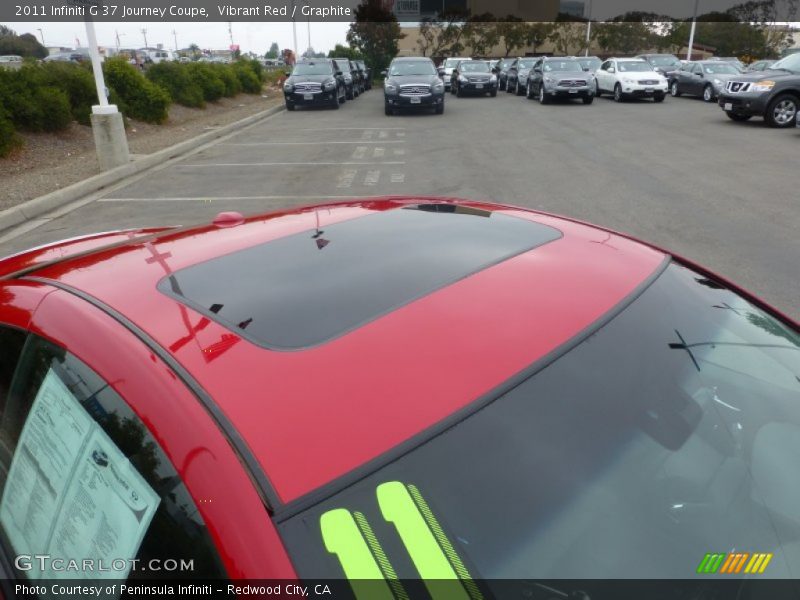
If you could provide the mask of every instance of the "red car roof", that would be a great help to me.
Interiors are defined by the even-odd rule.
[[[466,213],[481,211],[496,217],[521,219],[558,235],[545,235],[546,241],[438,286],[391,309],[312,345],[289,351],[268,348],[248,338],[248,333],[216,318],[214,306],[206,313],[175,295],[158,290],[161,281],[181,282],[180,274],[199,264],[304,232],[304,237],[323,237],[318,232],[384,212],[420,205],[420,199],[389,199],[302,208],[248,219],[236,227],[207,226],[166,232],[46,266],[34,275],[68,285],[99,300],[126,317],[168,350],[212,397],[253,452],[283,503],[296,499],[361,466],[453,414],[579,334],[629,296],[664,264],[665,254],[617,234],[564,219],[515,208],[471,202],[436,201]],[[371,275],[375,289],[387,284],[381,271]],[[291,271],[294,264],[290,254],[283,265]]]

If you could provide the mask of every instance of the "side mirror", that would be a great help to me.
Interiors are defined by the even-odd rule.
[[[439,68],[437,71],[440,77],[443,77],[445,74],[445,69],[443,68]]]
[[[607,72],[611,73],[615,73],[616,71],[617,70],[613,67],[609,67],[607,70]]]
[[[382,70],[381,73],[382,76],[385,77],[387,76],[387,70]]]
[[[343,75],[342,71],[338,70],[335,73],[336,76],[341,76]]]
[[[587,66],[584,66],[583,69],[583,71],[589,72],[590,70],[591,69]]]

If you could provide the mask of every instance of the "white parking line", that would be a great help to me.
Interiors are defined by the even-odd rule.
[[[397,130],[404,131],[406,128],[398,127],[372,127],[374,128],[366,127],[341,127],[339,128],[304,128],[294,130],[296,131],[356,131],[379,130]]]
[[[314,161],[310,162],[277,162],[255,163],[224,163],[202,164],[174,165],[175,167],[194,168],[236,167],[259,167],[282,166],[337,166],[356,165],[360,166],[365,165],[400,165],[407,164],[403,161],[362,162],[327,162]]]
[[[373,158],[381,158],[385,156],[385,148],[381,147],[377,147],[379,148],[374,148],[373,153]]]
[[[357,173],[357,170],[351,170],[349,169],[342,172],[339,177],[337,185],[337,188],[347,188],[351,187]]]
[[[378,183],[380,179],[381,171],[379,170],[375,170],[371,171],[368,171],[365,177],[364,182],[364,186],[374,186]]]
[[[391,183],[404,183],[405,178],[405,174],[403,173],[397,173],[391,175]]]

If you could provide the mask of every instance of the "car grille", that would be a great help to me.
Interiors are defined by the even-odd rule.
[[[322,88],[321,83],[309,82],[303,82],[295,85],[294,90],[300,93],[311,93],[320,92]]]
[[[471,83],[486,83],[489,81],[489,77],[468,77],[468,81]]]
[[[430,85],[401,85],[400,88],[400,94],[406,96],[419,96],[426,95],[430,94]]]
[[[656,85],[659,83],[658,80],[640,80],[639,83],[641,85]]]
[[[586,80],[572,79],[567,79],[563,80],[560,80],[558,84],[559,87],[583,87],[587,85]]]
[[[751,88],[751,83],[749,82],[728,81],[726,84],[726,91],[732,93],[741,93],[746,92]]]

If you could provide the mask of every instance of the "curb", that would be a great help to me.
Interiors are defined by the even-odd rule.
[[[99,174],[64,188],[0,211],[0,231],[8,230],[100,190],[189,152],[203,145],[254,124],[263,119],[284,110],[285,106],[281,104],[241,120],[200,135],[138,159],[127,164]]]

